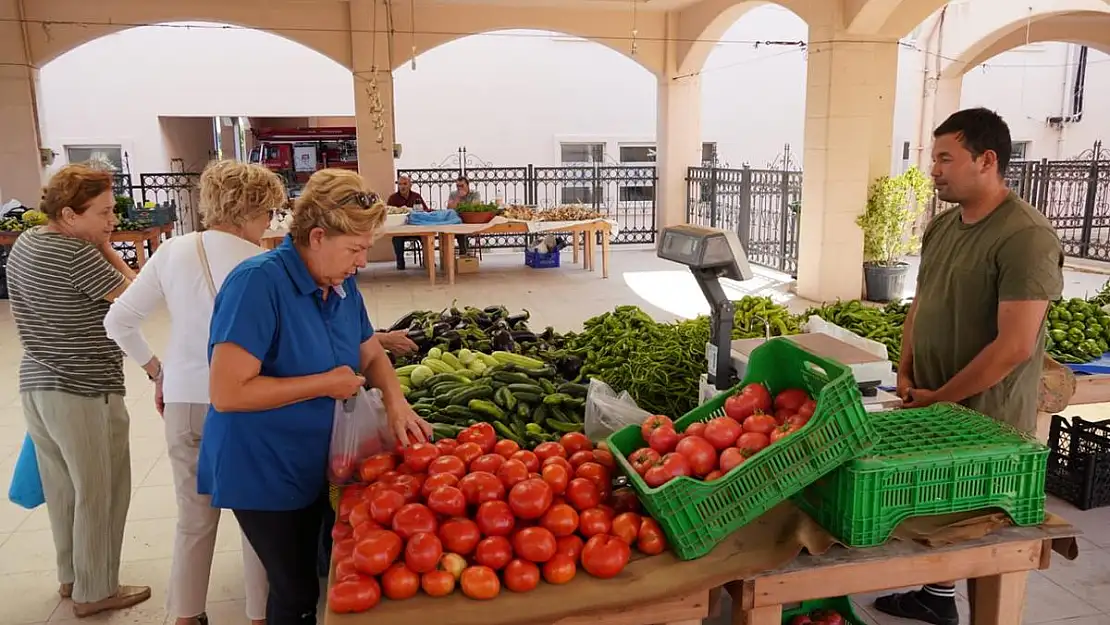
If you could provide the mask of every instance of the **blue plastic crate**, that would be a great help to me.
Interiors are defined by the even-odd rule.
[[[560,266],[560,252],[557,251],[545,253],[531,250],[525,250],[525,265],[536,269],[557,268]]]

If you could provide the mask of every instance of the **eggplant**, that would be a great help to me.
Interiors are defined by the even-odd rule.
[[[483,312],[492,315],[500,312],[504,308],[500,306],[490,306],[483,309]]]
[[[406,329],[411,326],[418,315],[418,311],[413,311],[403,316],[391,325],[388,329],[388,331],[394,331]]]
[[[458,331],[454,330],[450,330],[437,337],[438,340],[446,340],[449,344],[449,351],[455,351],[461,348],[462,342],[462,338]]]
[[[580,357],[573,355],[567,355],[557,360],[555,364],[559,375],[565,379],[573,380],[578,377],[580,370],[583,365],[583,361]]]
[[[529,331],[514,331],[510,333],[513,340],[519,343],[536,343],[539,339],[535,334]]]
[[[542,340],[548,342],[552,341],[555,337],[555,329],[551,326],[547,326],[544,330],[540,336]]]
[[[441,321],[441,322],[433,324],[432,329],[431,336],[437,338],[449,331],[452,331],[453,327],[453,324],[446,322]]]
[[[507,329],[498,329],[498,330],[490,334],[491,344],[494,350],[499,351],[505,351],[510,352],[514,351],[515,344],[511,334]]]
[[[416,328],[418,329],[410,329],[407,333],[407,337],[419,346],[427,341],[426,335],[422,329]]]
[[[513,315],[508,316],[506,320],[510,325],[514,325],[521,322],[527,322],[530,318],[530,313],[526,310],[522,311],[524,312]]]
[[[491,327],[494,321],[490,314],[483,312],[478,315],[476,322],[479,328],[484,329]]]

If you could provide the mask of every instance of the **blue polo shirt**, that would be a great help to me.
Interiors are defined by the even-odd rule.
[[[216,299],[210,328],[209,357],[213,346],[227,341],[241,347],[261,361],[261,375],[280,378],[319,374],[344,364],[359,372],[359,346],[374,334],[353,275],[323,300],[321,288],[314,282],[289,236],[276,250],[245,260],[228,275]],[[198,492],[211,495],[213,507],[245,510],[282,511],[301,509],[313,503],[326,488],[326,470],[335,401],[327,396],[273,409],[255,412],[222,412],[210,407],[205,423],[198,462]]]

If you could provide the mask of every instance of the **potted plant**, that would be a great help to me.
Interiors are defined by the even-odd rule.
[[[460,203],[455,210],[459,215],[463,223],[474,224],[486,223],[492,220],[499,211],[499,206],[495,203]]]
[[[912,227],[924,212],[933,192],[931,181],[917,167],[912,167],[896,177],[884,176],[876,180],[870,188],[866,209],[855,221],[864,234],[864,271],[866,299],[875,302],[885,302],[901,300],[909,264],[901,260],[906,255],[918,251],[921,241],[912,233]]]

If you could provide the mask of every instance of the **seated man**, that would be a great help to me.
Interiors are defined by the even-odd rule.
[[[402,174],[397,180],[397,191],[388,198],[386,204],[390,207],[406,207],[412,210],[421,211],[428,210],[427,206],[420,194],[412,190],[411,178],[407,175]],[[404,246],[407,241],[417,241],[420,237],[393,237],[392,242],[395,253],[397,270],[405,270]]]
[[[481,197],[476,191],[471,189],[469,179],[465,176],[459,176],[456,180],[456,190],[451,192],[448,199],[447,208],[454,210],[461,204],[473,204],[482,202]],[[458,242],[460,254],[467,254],[468,245],[466,236],[461,235],[455,238]]]

